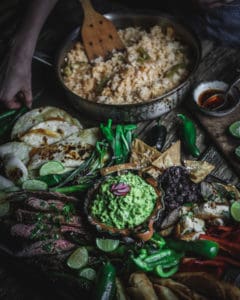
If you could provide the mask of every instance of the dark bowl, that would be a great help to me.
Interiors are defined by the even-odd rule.
[[[56,64],[58,80],[65,91],[69,100],[80,113],[84,113],[97,120],[106,120],[110,118],[116,123],[119,122],[138,122],[156,118],[174,108],[181,103],[191,86],[193,79],[193,77],[199,65],[201,57],[201,46],[199,40],[191,30],[180,23],[176,18],[162,14],[156,14],[153,12],[152,14],[142,13],[141,14],[131,13],[124,14],[118,13],[107,14],[105,17],[111,20],[118,29],[134,26],[148,28],[155,25],[168,26],[172,26],[182,41],[189,45],[191,56],[191,69],[187,78],[179,85],[175,88],[159,97],[155,98],[150,101],[136,104],[117,105],[103,104],[98,103],[82,98],[70,90],[64,83],[62,76],[61,70],[65,62],[65,58],[67,54],[73,47],[76,42],[79,38],[80,32],[80,27],[76,28],[69,36],[64,43],[58,55]]]
[[[113,227],[109,226],[106,224],[102,223],[91,215],[91,206],[96,194],[103,182],[111,176],[106,176],[95,183],[93,187],[89,189],[85,199],[84,205],[84,209],[87,216],[88,220],[92,225],[96,227],[97,231],[108,234],[115,237],[117,236],[128,237],[133,237],[137,239],[145,241],[149,240],[152,236],[154,231],[153,226],[154,222],[158,219],[160,213],[164,210],[164,206],[162,192],[156,189],[156,191],[159,196],[157,199],[155,206],[152,212],[146,220],[141,224],[133,228],[129,229],[120,229]]]

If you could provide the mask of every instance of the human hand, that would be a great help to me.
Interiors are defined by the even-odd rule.
[[[2,102],[5,107],[12,109],[16,109],[20,108],[23,103],[30,108],[32,104],[31,78],[31,58],[27,57],[21,57],[18,55],[10,54],[10,59],[9,57],[6,73],[3,81],[0,86],[0,102]]]

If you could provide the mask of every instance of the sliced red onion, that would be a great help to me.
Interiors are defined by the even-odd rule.
[[[123,196],[127,195],[131,188],[128,184],[124,183],[117,183],[119,184],[114,184],[112,185],[110,190],[114,195],[119,196]]]

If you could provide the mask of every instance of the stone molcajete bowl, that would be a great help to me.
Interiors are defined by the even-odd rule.
[[[115,237],[119,236],[124,237],[130,237],[134,238],[138,240],[146,241],[150,239],[154,232],[154,227],[153,229],[154,222],[158,219],[160,214],[164,208],[162,191],[155,189],[158,195],[153,211],[143,223],[133,228],[129,228],[119,229],[100,222],[100,221],[91,215],[91,206],[96,195],[101,185],[109,176],[106,176],[95,183],[93,187],[89,189],[85,199],[84,208],[87,215],[88,220],[99,232],[108,234]]]

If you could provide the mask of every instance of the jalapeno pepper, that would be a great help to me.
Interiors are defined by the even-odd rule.
[[[160,124],[160,121],[158,121],[158,123],[150,129],[150,131],[147,135],[144,141],[149,145],[153,147],[154,145],[158,151],[161,151],[165,143],[167,134],[167,130],[165,126]]]
[[[196,143],[196,127],[194,123],[188,118],[185,115],[181,114],[176,115],[183,121],[182,132],[183,141],[188,150],[193,157],[199,157],[200,155],[200,151],[197,146]]]
[[[166,243],[164,239],[158,234],[156,233],[155,232],[150,240],[150,242],[152,242],[159,247],[159,249],[163,248],[164,247]]]
[[[177,251],[181,251],[192,252],[200,255],[209,259],[214,259],[217,255],[219,250],[219,246],[216,242],[204,240],[190,241],[177,240],[167,239],[166,242],[168,247]]]
[[[131,257],[133,262],[137,268],[145,272],[155,272],[156,274],[156,268],[160,267],[165,270],[174,267],[178,266],[181,258],[183,257],[183,253],[177,253],[173,250],[169,249],[162,249],[164,250],[159,249],[159,252],[156,253],[149,256],[146,250],[147,249],[141,249],[141,251],[138,257]],[[167,274],[164,275],[167,276]]]
[[[171,276],[177,272],[179,268],[179,265],[177,265],[173,267],[168,270],[164,270],[164,268],[160,265],[156,267],[155,272],[156,275],[162,278],[167,278]]]
[[[153,267],[148,265],[148,263],[147,263],[140,258],[138,257],[136,258],[132,257],[132,260],[137,268],[140,270],[145,271],[143,272],[148,272],[153,271]]]
[[[114,299],[115,294],[116,290],[116,271],[113,265],[109,262],[106,262],[101,268],[98,273],[97,279],[96,282],[96,287],[93,299],[100,300],[106,300],[106,299],[110,300]]]
[[[167,256],[169,256],[173,255],[173,251],[170,249],[164,249],[166,250],[162,250],[154,254],[150,255],[144,259],[145,262],[149,264],[157,262],[163,258]]]
[[[112,129],[112,121],[110,118],[107,125],[105,127],[102,123],[100,126],[103,136],[104,136],[111,148],[114,156],[114,158],[117,164],[124,163],[127,161],[130,152],[132,140],[132,131],[136,129],[138,127],[137,126],[133,124],[125,125],[117,125],[115,130]]]

